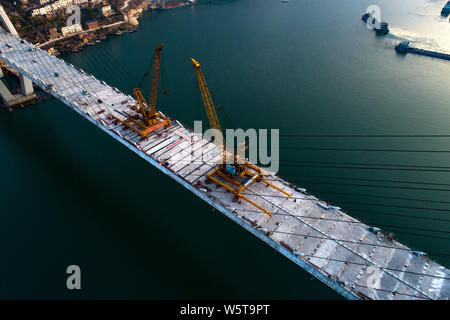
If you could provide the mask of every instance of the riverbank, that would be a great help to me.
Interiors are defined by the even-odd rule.
[[[138,29],[136,26],[122,21],[105,26],[97,28],[93,30],[87,30],[74,35],[58,38],[39,45],[38,46],[44,49],[54,51],[50,48],[54,48],[55,54],[66,52],[78,52],[83,49],[87,45],[92,45],[98,42],[106,40],[108,36],[117,35],[117,36],[127,32],[134,32]]]
[[[138,19],[142,16],[145,11],[153,10],[157,10],[157,5],[146,0],[125,0],[122,5],[117,7],[119,11],[123,16],[123,20],[118,22],[114,23],[91,30],[84,30],[83,32],[65,37],[48,41],[45,43],[37,45],[48,50],[54,45],[55,53],[71,52],[75,53],[80,51],[87,45],[93,45],[97,42],[106,40],[108,36],[114,35],[116,36],[131,32],[137,31],[139,23]]]
[[[77,52],[83,49],[87,45],[92,45],[97,42],[105,40],[108,36],[115,35],[121,35],[127,32],[133,32],[137,30],[138,20],[143,11],[156,8],[150,4],[148,0],[109,0],[113,14],[108,16],[97,15],[96,7],[81,7],[81,23],[83,30],[69,34],[64,34],[61,29],[66,25],[67,14],[63,10],[53,14],[47,14],[46,16],[30,17],[29,14],[33,7],[32,5],[21,5],[17,3],[6,3],[4,7],[21,37],[26,40],[44,49],[48,50],[51,54],[58,55],[64,52]],[[86,21],[94,21],[97,25],[87,25]]]
[[[143,12],[150,9],[154,9],[149,4],[147,0],[126,0],[120,6],[118,3],[118,10],[123,17],[123,20],[114,22],[88,30],[84,30],[76,34],[50,40],[38,46],[53,52],[51,53],[58,55],[59,53],[70,52],[76,53],[82,50],[86,46],[93,45],[98,42],[105,41],[110,35],[119,36],[125,33],[133,32],[137,31],[138,19]]]

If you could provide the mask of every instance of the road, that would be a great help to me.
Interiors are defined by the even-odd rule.
[[[100,27],[88,30],[82,30],[84,31],[78,33],[72,34],[54,39],[48,41],[44,43],[38,44],[35,46],[40,47],[41,47],[66,39],[70,38],[79,34],[82,34],[92,32],[97,30],[104,29],[120,25],[127,22],[129,20],[127,19],[126,20],[117,22],[104,26],[100,26]]]

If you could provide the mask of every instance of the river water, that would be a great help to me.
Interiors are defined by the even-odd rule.
[[[207,121],[189,57],[201,61],[215,104],[223,106],[226,114],[220,116],[224,127],[281,129],[280,175],[329,202],[342,207],[352,216],[394,232],[400,240],[417,249],[434,253],[433,258],[448,266],[450,221],[448,152],[416,152],[450,150],[449,137],[339,137],[335,135],[416,135],[449,134],[450,66],[448,62],[427,57],[396,54],[392,47],[401,39],[412,40],[416,46],[448,51],[450,32],[448,21],[438,15],[444,1],[370,0],[292,0],[285,5],[278,0],[199,0],[196,6],[161,12],[146,12],[140,19],[139,32],[117,36],[63,58],[128,93],[136,86],[147,68],[156,45],[163,42],[161,85],[168,93],[160,95],[159,104],[162,111],[192,127],[195,119]],[[336,299],[340,296],[209,206],[57,101],[47,97],[47,102],[12,113],[0,111],[0,200],[2,204],[0,230],[1,265],[0,298],[217,298]],[[380,6],[382,19],[388,21],[392,32],[386,37],[377,36],[359,19],[368,6],[374,4]],[[65,289],[66,267],[72,264],[80,265],[82,272],[82,291],[75,292]],[[313,137],[309,135],[332,135],[328,137]]]

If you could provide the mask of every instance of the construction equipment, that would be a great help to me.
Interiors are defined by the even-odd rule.
[[[132,91],[136,97],[138,105],[130,107],[135,111],[135,114],[126,120],[120,120],[124,125],[139,133],[144,140],[148,134],[157,129],[163,127],[167,127],[171,125],[170,119],[164,115],[156,111],[156,106],[159,80],[160,68],[161,52],[163,45],[161,44],[156,47],[153,65],[151,82],[148,103],[145,99],[140,89],[136,88]]]
[[[291,194],[274,185],[263,178],[268,177],[267,172],[255,165],[250,163],[245,159],[240,159],[236,151],[231,155],[227,152],[226,147],[225,137],[223,137],[222,142],[215,143],[221,154],[221,163],[206,175],[206,182],[213,182],[231,192],[235,196],[234,201],[239,201],[239,199],[243,199],[269,215],[273,214],[241,193],[250,187],[250,185],[256,182],[262,182],[276,189],[289,197]],[[209,90],[199,62],[192,58],[190,59],[196,72],[198,83],[205,107],[211,129],[216,129],[223,135],[211,95]]]

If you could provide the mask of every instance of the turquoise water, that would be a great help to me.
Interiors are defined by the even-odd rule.
[[[330,289],[220,214],[57,101],[48,98],[44,103],[14,113],[0,112],[0,162],[3,172],[0,187],[1,214],[0,247],[2,253],[0,298],[216,298],[336,299],[340,297]],[[141,18],[138,32],[112,37],[79,53],[62,56],[66,60],[130,94],[145,71],[157,44],[164,42],[161,87],[167,89],[167,95],[160,94],[159,104],[162,111],[190,126],[195,119],[206,119],[189,57],[194,57],[202,63],[215,103],[223,105],[230,121],[222,117],[223,126],[246,128],[279,128],[281,134],[449,134],[450,64],[445,61],[411,55],[397,55],[392,47],[401,39],[413,40],[416,44],[444,50],[449,23],[439,17],[441,4],[435,1],[352,1],[310,0],[289,2],[247,0],[237,1],[199,1],[196,6],[161,12],[148,12]],[[389,226],[403,242],[424,252],[449,253],[449,194],[450,174],[439,168],[448,166],[449,153],[292,150],[286,148],[322,148],[450,150],[449,138],[315,138],[281,137],[281,175],[370,224]],[[380,5],[382,17],[389,22],[393,34],[379,38],[366,28],[359,16],[373,3]],[[65,288],[65,268],[72,263],[80,265],[82,272],[82,291],[73,293]],[[364,163],[368,169],[343,168],[335,163]],[[448,267],[449,259],[443,256],[432,256]],[[381,170],[386,163],[405,170]],[[415,182],[408,184],[386,180]]]

